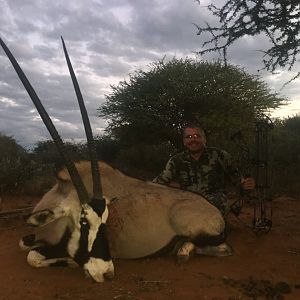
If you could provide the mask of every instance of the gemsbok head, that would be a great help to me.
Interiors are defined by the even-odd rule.
[[[61,38],[67,63],[77,97],[86,134],[91,164],[91,168],[93,187],[92,195],[89,194],[74,164],[69,157],[62,140],[49,116],[32,86],[16,60],[2,39],[0,39],[1,45],[12,64],[35,106],[48,130],[60,154],[67,169],[76,192],[80,201],[80,216],[73,215],[73,224],[74,228],[69,237],[68,244],[68,253],[79,265],[83,267],[86,273],[96,280],[100,282],[104,280],[104,276],[111,278],[114,274],[114,266],[110,254],[106,231],[106,223],[108,216],[108,211],[105,199],[102,194],[101,181],[98,164],[95,144],[88,116],[80,89],[63,39]],[[48,209],[33,214],[29,219],[29,223],[38,226],[42,223],[44,225],[53,221],[58,218],[58,213],[62,217],[66,216],[68,212],[58,206],[55,210],[62,210],[59,212],[54,212]]]

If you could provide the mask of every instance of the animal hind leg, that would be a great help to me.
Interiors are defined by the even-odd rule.
[[[211,256],[222,257],[229,256],[233,255],[233,251],[231,247],[226,243],[225,242],[215,245],[210,245],[200,246],[200,247],[191,242],[185,242],[179,249],[177,252],[177,262],[180,264],[188,261],[190,257],[194,254],[206,256]]]
[[[218,236],[222,234],[225,228],[225,222],[220,212],[217,208],[213,206],[204,199],[199,198],[197,201],[191,200],[183,200],[177,203],[171,208],[170,215],[170,223],[173,228],[175,232],[178,236],[182,236],[189,237],[191,241],[201,235],[213,237]]]
[[[225,222],[219,210],[204,199],[198,199],[194,200],[183,200],[177,203],[172,207],[170,215],[170,221],[173,228],[177,235],[186,237],[186,241],[180,248],[177,253],[178,261],[181,262],[187,261],[190,256],[195,250],[197,254],[219,256],[226,256],[232,254],[232,250],[228,245],[224,243],[225,239],[224,231],[225,229]]]
[[[187,242],[189,241],[185,242],[184,242],[182,246],[181,246],[177,252],[177,262],[180,264],[188,261],[191,256],[193,253],[195,249],[195,245],[191,242]]]
[[[195,246],[194,252],[198,255],[210,256],[214,256],[221,257],[229,256],[233,255],[233,249],[225,242],[218,245],[213,246],[209,245],[201,247],[199,247]]]
[[[194,250],[195,254],[209,256],[231,256],[233,253],[232,247],[225,243],[225,235],[223,232],[222,234],[215,236],[205,236],[201,235],[194,239],[193,240],[193,241],[195,245],[195,249]]]

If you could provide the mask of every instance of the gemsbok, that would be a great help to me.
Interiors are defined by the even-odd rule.
[[[219,210],[208,202],[205,198],[193,193],[140,180],[127,176],[103,162],[98,162],[91,127],[76,77],[74,72],[63,40],[63,47],[70,73],[77,96],[85,128],[91,161],[72,162],[65,150],[64,145],[51,120],[21,68],[1,38],[0,43],[15,69],[51,135],[65,163],[65,168],[57,172],[57,184],[43,196],[26,222],[35,227],[33,234],[23,237],[20,242],[21,248],[28,251],[27,260],[30,265],[36,267],[42,267],[54,265],[81,265],[86,273],[96,281],[101,282],[106,278],[112,278],[114,274],[113,258],[130,259],[147,257],[166,253],[176,253],[179,261],[186,261],[192,252],[203,255],[222,256],[232,255],[232,250],[224,241],[225,222]]]

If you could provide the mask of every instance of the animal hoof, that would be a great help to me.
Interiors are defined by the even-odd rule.
[[[227,244],[224,243],[224,244],[219,245],[219,251],[218,256],[229,256],[233,255],[234,252],[233,251],[232,247]]]
[[[189,260],[190,256],[188,255],[177,255],[177,264],[180,265],[185,263]]]

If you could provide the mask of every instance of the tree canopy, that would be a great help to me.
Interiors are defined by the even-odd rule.
[[[53,140],[46,140],[44,141],[39,141],[33,150],[33,155],[35,155],[36,159],[45,164],[52,164],[58,167],[64,165],[64,161],[61,156]],[[65,150],[72,161],[77,161],[86,158],[86,148],[85,144],[77,144],[70,142],[65,141],[64,144]]]
[[[119,140],[123,145],[172,143],[177,148],[181,143],[181,136],[180,132],[185,123],[191,121],[199,123],[209,132],[222,136],[225,132],[229,134],[236,130],[252,124],[255,118],[263,112],[279,107],[285,99],[270,91],[266,84],[257,77],[249,74],[239,67],[231,65],[226,65],[218,61],[212,63],[187,59],[174,59],[168,62],[160,61],[152,64],[148,71],[139,70],[130,75],[129,81],[122,81],[116,86],[112,86],[112,93],[106,96],[106,102],[99,109],[99,116],[110,120],[108,131],[111,135]]]
[[[211,26],[207,23],[203,27],[198,25],[198,35],[202,35],[209,32],[212,36],[206,40],[203,45],[203,50],[199,51],[199,54],[203,54],[216,51],[221,51],[226,55],[227,48],[240,38],[246,35],[253,36],[260,34],[265,34],[271,43],[269,49],[263,50],[263,60],[264,68],[272,72],[281,67],[287,67],[290,71],[297,60],[300,50],[300,5],[298,0],[236,0],[227,0],[222,7],[218,7],[212,4],[207,7],[209,11],[218,18],[221,26]],[[300,76],[300,72],[298,72],[295,78]]]

